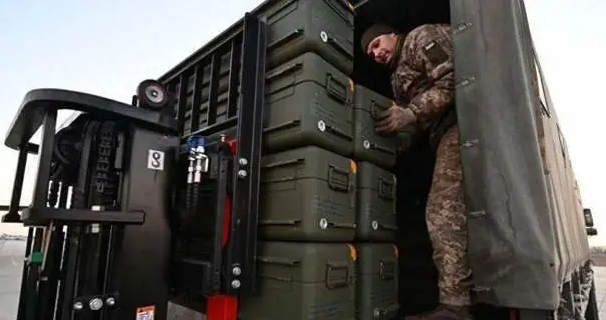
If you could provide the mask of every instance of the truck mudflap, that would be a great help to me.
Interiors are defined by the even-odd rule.
[[[523,2],[506,0],[485,1],[473,0],[451,0],[455,55],[457,70],[457,114],[461,137],[461,155],[464,174],[467,203],[469,239],[469,254],[477,300],[482,303],[515,308],[547,310],[557,310],[560,300],[560,285],[563,279],[589,259],[586,239],[582,239],[585,229],[582,225],[582,209],[575,207],[580,198],[574,199],[575,188],[563,141],[558,141],[549,127],[558,122],[547,91],[543,92],[545,99],[540,102],[534,86],[541,78],[533,47]],[[511,79],[528,79],[528,81],[511,81]]]

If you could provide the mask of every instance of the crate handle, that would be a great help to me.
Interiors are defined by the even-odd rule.
[[[347,86],[343,83],[337,80],[329,73],[327,73],[326,84],[326,88],[328,96],[340,102],[345,103],[347,102]]]
[[[272,51],[278,47],[295,39],[303,35],[303,30],[301,29],[297,29],[285,35],[284,37],[280,38],[273,42],[268,45],[268,51]]]
[[[301,224],[301,220],[273,220],[267,219],[265,220],[259,220],[258,225],[261,226],[295,226],[299,224]]]
[[[379,120],[379,118],[382,112],[388,109],[389,107],[384,106],[378,103],[374,100],[371,100],[370,105],[370,114],[372,119],[375,120]]]
[[[343,13],[343,11],[336,7],[335,4],[336,1],[338,6],[339,4],[343,10],[344,8],[347,12],[350,12],[349,8],[346,5],[343,1],[344,0],[324,0],[327,6],[331,8],[340,18],[346,22],[348,26],[353,26],[349,18],[348,20],[347,13]]]
[[[393,261],[385,261],[381,260],[379,263],[379,278],[382,280],[390,280],[394,278],[395,272],[395,262]]]
[[[367,140],[366,140],[362,142],[365,149],[372,149],[391,155],[396,155],[396,152],[393,150],[383,146],[375,142],[371,142]]]
[[[297,165],[305,162],[305,158],[297,158],[293,159],[289,159],[289,160],[275,162],[267,164],[261,166],[261,169],[264,170],[282,167],[292,166],[293,165]]]
[[[329,124],[328,124],[322,120],[321,119],[318,123],[318,127],[321,131],[325,131],[332,134],[337,136],[343,139],[345,139],[352,142],[353,138],[352,137],[341,130]]]
[[[348,286],[350,281],[349,280],[349,269],[347,264],[341,264],[327,263],[325,273],[325,284],[327,288],[331,290]],[[331,276],[339,272],[344,272],[344,277],[338,278],[334,281]]]
[[[337,229],[354,229],[356,228],[356,224],[354,223],[341,223],[329,222],[328,225],[329,227]]]
[[[382,230],[393,231],[397,231],[398,229],[397,227],[392,225],[382,224],[377,222],[377,230],[382,229]]]
[[[291,120],[293,121],[289,121],[275,125],[276,126],[267,127],[263,129],[263,133],[265,134],[272,133],[272,132],[282,130],[299,126],[301,122],[300,120]]]
[[[335,190],[343,192],[348,192],[350,189],[350,183],[349,172],[344,170],[339,169],[332,165],[329,165],[328,176],[328,183],[329,187]],[[344,178],[345,182],[341,181],[338,177]]]
[[[256,260],[259,262],[270,264],[274,264],[291,267],[295,267],[300,265],[301,264],[301,260],[295,259],[283,258],[275,257],[261,256],[257,256]]]
[[[396,303],[384,308],[380,308],[378,307],[373,310],[373,318],[376,319],[382,319],[386,318],[387,315],[391,313],[397,313],[400,308],[400,304]]]
[[[282,76],[288,73],[292,73],[302,68],[304,63],[298,62],[280,68],[269,71],[266,75],[266,80],[270,81]]]
[[[348,49],[344,46],[337,40],[333,37],[330,36],[328,32],[324,31],[321,31],[320,36],[323,42],[327,44],[337,51],[338,52],[346,56],[346,58],[350,59],[350,60],[354,58],[352,53],[350,53]]]
[[[387,180],[383,178],[379,178],[379,186],[378,184],[379,197],[388,200],[392,200],[394,199],[393,195],[394,183]]]

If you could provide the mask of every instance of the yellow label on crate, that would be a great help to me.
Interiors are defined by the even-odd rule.
[[[352,11],[356,10],[355,9],[353,5],[348,1],[344,1],[347,3],[348,8]]]
[[[357,164],[354,160],[350,160],[350,170],[353,174],[357,174]]]
[[[348,248],[349,248],[349,252],[350,258],[352,261],[356,261],[357,259],[357,253],[356,249],[353,245],[349,244],[347,244]]]

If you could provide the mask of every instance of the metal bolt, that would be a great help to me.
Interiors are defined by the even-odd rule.
[[[373,315],[376,319],[377,318],[381,316],[381,311],[379,309],[375,308],[373,311]]]
[[[95,223],[90,225],[90,233],[93,234],[98,234],[100,231],[100,225],[97,223]]]
[[[242,166],[246,166],[248,163],[247,159],[245,158],[240,158],[239,160],[239,164]]]
[[[82,302],[75,302],[73,306],[74,310],[81,310],[83,309],[83,305]]]
[[[322,41],[326,43],[327,41],[328,43],[328,35],[326,31],[321,31],[320,33],[320,37]]]
[[[241,276],[241,268],[236,266],[236,268],[235,266],[232,270],[233,275],[239,276],[240,274]]]
[[[99,298],[94,298],[89,301],[89,307],[91,310],[96,311],[102,308],[103,304],[103,301]]]
[[[326,129],[326,123],[324,121],[320,120],[317,123],[317,127],[319,131],[324,132]]]
[[[90,225],[90,233],[93,234],[98,234],[100,231],[100,226],[98,223],[94,223]],[[97,211],[95,212],[104,211],[104,206],[98,205],[94,205],[92,206],[91,207],[91,211]]]
[[[321,218],[319,224],[320,228],[323,230],[327,229],[328,226],[328,222],[326,218]]]
[[[115,299],[113,297],[109,297],[108,299],[107,297],[106,304],[109,306],[114,306],[115,304]]]
[[[245,170],[239,170],[238,173],[238,177],[241,178],[245,178],[247,175],[247,171]]]
[[[372,221],[371,225],[372,229],[376,231],[377,229],[378,231],[379,226],[378,222],[375,220],[373,221]]]
[[[235,279],[237,280],[233,280],[231,283],[232,288],[239,288],[241,284],[239,280]]]

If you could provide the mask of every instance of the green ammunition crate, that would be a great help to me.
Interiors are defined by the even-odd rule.
[[[391,169],[394,165],[397,153],[397,145],[398,141],[395,135],[389,136],[384,136],[375,132],[375,121],[381,112],[392,106],[391,100],[363,86],[358,85],[355,87],[354,108],[354,120],[355,126],[354,130],[353,155],[355,159],[371,162],[386,169]]]
[[[343,74],[350,75],[353,69],[354,43],[354,17],[352,5],[344,0],[277,0],[265,1],[250,13],[266,22],[267,30],[266,67],[275,68],[305,53],[314,53],[319,55]],[[174,104],[176,118],[178,108],[182,108],[184,113],[182,135],[190,135],[193,131],[223,122],[236,115],[235,110],[240,102],[232,102],[237,96],[228,97],[227,89],[230,72],[234,72],[232,85],[239,86],[241,81],[240,68],[243,54],[241,50],[243,19],[230,27],[160,78],[161,82],[175,95]],[[217,66],[216,72],[221,79],[216,92],[219,100],[216,113],[208,111],[209,83],[212,62]],[[193,123],[191,109],[200,111],[199,118]],[[228,115],[228,101],[232,101],[230,106],[237,106]],[[227,42],[232,40],[233,48],[224,48]],[[193,92],[196,81],[201,88]],[[198,97],[194,106],[194,96]],[[232,68],[231,60],[236,61]],[[304,100],[312,100],[308,96]],[[209,122],[209,112],[212,116]],[[232,57],[232,51],[236,56]]]
[[[263,157],[261,163],[261,194],[259,214],[259,236],[265,239],[284,241],[288,240],[299,241],[344,242],[353,240],[355,236],[356,220],[355,204],[356,186],[355,163],[346,158],[314,146],[309,146]]]
[[[284,149],[313,144],[337,151],[344,155],[350,155],[353,149],[353,132],[354,128],[353,113],[354,92],[349,78],[317,54],[308,52],[266,72],[266,102],[265,143],[272,149]],[[228,120],[228,87],[230,54],[226,53],[219,61],[219,72],[220,76],[217,91],[217,109],[216,124]],[[197,128],[205,128],[208,124],[209,110],[208,106],[210,89],[210,64],[202,69],[201,87],[198,124]],[[187,83],[184,123],[184,134],[190,134],[192,126],[192,111],[194,83],[194,77],[190,77]]]
[[[369,162],[358,162],[358,187],[357,216],[356,225],[357,223],[356,238],[360,240],[373,241],[394,241],[397,232],[395,194],[396,196],[396,180],[395,175]]]
[[[272,150],[282,150],[310,145],[316,145],[348,157],[353,150],[353,88],[350,84],[350,79],[315,53],[306,53],[266,73],[266,100],[264,136],[263,140],[265,145]]]
[[[356,302],[358,320],[394,319],[397,317],[399,309],[398,296],[398,263],[397,250],[394,244],[359,244],[357,247],[357,256],[356,269],[357,280],[356,293],[357,297]]]
[[[257,254],[257,289],[255,295],[242,297],[240,307],[240,320],[305,320],[309,319],[322,320],[355,320],[356,281],[355,270],[356,252],[354,246],[347,244],[264,242],[259,242]]]
[[[305,52],[316,52],[346,74],[350,74],[353,69],[354,41],[354,19],[352,10],[345,0],[283,0],[281,1],[270,1],[260,8],[260,16],[267,19],[268,32],[267,41],[268,65],[272,68]]]

